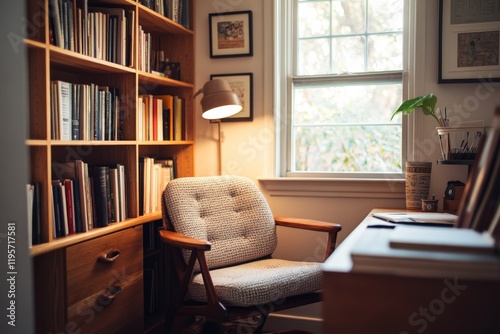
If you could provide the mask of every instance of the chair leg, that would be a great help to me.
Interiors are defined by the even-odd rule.
[[[268,317],[268,314],[261,314],[259,321],[256,327],[255,328],[254,333],[256,334],[260,334],[265,324]]]

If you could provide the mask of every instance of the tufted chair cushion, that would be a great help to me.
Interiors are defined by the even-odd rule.
[[[176,232],[199,239],[209,241],[212,245],[211,249],[206,255],[207,262],[209,269],[223,267],[249,261],[270,255],[276,249],[277,239],[273,215],[264,197],[254,183],[248,178],[237,176],[190,177],[174,179],[168,183],[163,195],[166,208],[171,223]],[[189,254],[185,252],[186,262]]]

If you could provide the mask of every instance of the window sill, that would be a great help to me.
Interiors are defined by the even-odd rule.
[[[259,183],[267,192],[271,196],[290,196],[313,197],[357,198],[374,198],[401,199],[405,198],[405,179],[336,179],[314,178],[283,178],[258,178]]]

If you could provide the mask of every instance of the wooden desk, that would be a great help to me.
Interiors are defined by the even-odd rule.
[[[423,277],[397,276],[389,274],[353,272],[350,251],[357,239],[370,223],[381,222],[371,216],[372,211],[354,231],[348,236],[323,265],[324,289],[323,311],[324,333],[381,333],[385,334],[432,333],[500,333],[500,281],[465,280],[457,277],[427,278]],[[387,234],[392,230],[387,229]]]

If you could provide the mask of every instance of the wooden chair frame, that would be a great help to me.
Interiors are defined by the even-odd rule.
[[[254,315],[260,316],[260,321],[255,328],[255,333],[260,333],[269,313],[321,301],[321,293],[318,291],[302,295],[287,298],[278,302],[267,305],[257,305],[249,307],[237,307],[224,305],[219,299],[212,281],[205,257],[205,252],[210,251],[212,245],[204,240],[197,239],[166,229],[159,230],[160,237],[166,248],[166,263],[167,275],[166,279],[167,289],[165,324],[165,333],[180,333],[188,321],[192,321],[193,315],[201,315],[219,323],[228,322]],[[275,224],[279,226],[324,232],[328,233],[328,236],[325,259],[334,251],[338,233],[341,229],[341,225],[314,220],[280,217],[274,217]],[[184,300],[186,294],[193,275],[196,261],[198,261],[206,289],[207,303],[202,303]],[[191,251],[187,265],[182,254],[182,249]]]

